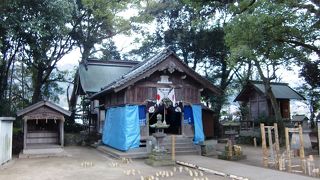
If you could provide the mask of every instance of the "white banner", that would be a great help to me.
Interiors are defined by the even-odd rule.
[[[156,100],[157,98],[157,104],[161,104],[160,103],[163,98],[167,98],[171,100],[173,104],[174,107],[175,105],[175,97],[174,88],[157,88],[157,95]]]

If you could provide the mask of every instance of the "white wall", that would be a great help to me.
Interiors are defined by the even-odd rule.
[[[1,165],[10,160],[11,160],[12,156],[12,142],[13,124],[13,120],[15,120],[15,118],[11,117],[0,117],[0,165]]]

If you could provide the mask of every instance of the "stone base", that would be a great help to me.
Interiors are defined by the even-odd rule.
[[[58,147],[42,147],[40,146],[36,148],[31,148],[23,149],[23,151],[19,154],[19,158],[34,158],[51,157],[63,157],[68,156],[67,154],[62,147],[56,146]]]
[[[145,163],[152,166],[158,166],[156,167],[161,166],[170,166],[175,165],[175,162],[171,160],[157,160],[151,159],[147,159],[146,158]]]
[[[165,166],[174,165],[175,163],[175,162],[171,160],[171,156],[166,152],[166,150],[162,151],[154,151],[150,154],[148,159],[146,159],[145,163],[152,166]]]
[[[243,160],[241,159],[246,159],[246,155],[236,155],[230,156],[232,157],[222,154],[224,155],[218,155],[218,159],[227,160],[234,161]]]

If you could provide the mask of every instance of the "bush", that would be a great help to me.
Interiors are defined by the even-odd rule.
[[[82,124],[74,123],[70,123],[66,122],[64,125],[65,132],[68,133],[79,133],[85,129],[85,126]]]
[[[237,144],[253,145],[254,145],[254,139],[253,141],[254,137],[252,136],[239,136],[239,138],[237,140]],[[257,144],[258,146],[261,145],[261,138],[257,137],[256,138]]]
[[[17,128],[14,128],[13,130],[12,145],[12,153],[15,154],[19,154],[23,148],[23,137],[24,135],[21,129]]]

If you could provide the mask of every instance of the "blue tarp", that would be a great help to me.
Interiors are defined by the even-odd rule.
[[[202,109],[201,105],[192,105],[192,110],[194,122],[195,135],[194,136],[194,142],[195,144],[199,144],[199,143],[204,141],[205,137],[204,136],[202,120]]]
[[[119,150],[126,151],[132,148],[139,147],[140,141],[140,137],[139,114],[139,110],[138,106],[125,106],[123,107],[117,107],[108,109],[106,113],[106,118],[104,126],[102,141],[103,143]]]
[[[194,122],[193,114],[191,106],[184,106],[184,124],[193,124]]]

